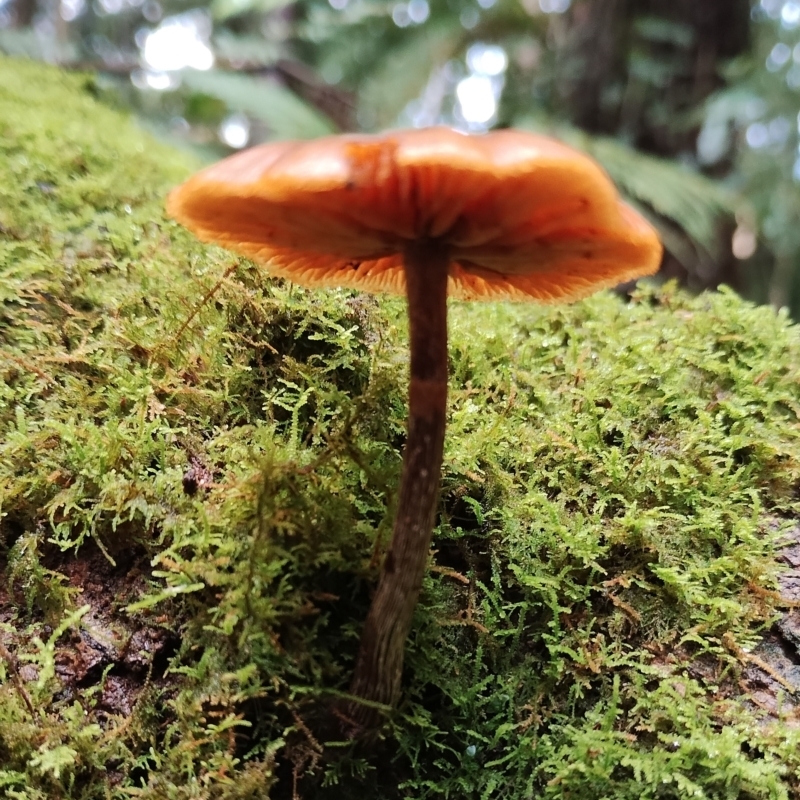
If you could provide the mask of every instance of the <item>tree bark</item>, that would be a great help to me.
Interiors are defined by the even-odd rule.
[[[32,23],[37,11],[38,6],[36,0],[18,0],[12,5],[13,13],[13,27],[18,28],[22,28],[29,27]]]

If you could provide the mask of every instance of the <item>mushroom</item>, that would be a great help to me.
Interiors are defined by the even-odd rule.
[[[308,286],[341,286],[374,292],[406,293],[410,328],[410,374],[408,431],[392,538],[363,631],[350,693],[368,702],[348,704],[347,713],[356,729],[373,728],[382,718],[380,706],[392,706],[399,700],[405,643],[425,572],[438,500],[446,414],[447,366],[447,299],[569,301],[658,270],[662,249],[653,227],[621,200],[609,178],[590,158],[550,138],[509,129],[472,137],[441,127],[376,135],[338,135],[307,142],[270,143],[236,154],[200,172],[170,194],[167,211],[203,240],[229,247],[264,265],[269,273]]]

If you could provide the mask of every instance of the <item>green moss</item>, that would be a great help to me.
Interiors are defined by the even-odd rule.
[[[0,793],[15,798],[289,798],[295,789],[305,798],[790,798],[800,792],[797,711],[788,691],[782,708],[763,709],[751,699],[747,654],[778,611],[776,539],[797,516],[800,479],[798,332],[783,315],[748,305],[729,292],[692,298],[671,287],[639,290],[629,303],[607,293],[570,307],[452,304],[450,413],[436,550],[409,644],[403,705],[373,749],[335,741],[329,702],[347,686],[374,579],[376,542],[387,540],[403,440],[407,351],[402,302],[331,291],[313,293],[267,278],[253,265],[201,244],[163,215],[163,196],[192,166],[93,99],[93,81],[24,62],[0,61],[0,539],[7,562],[0,591]]]

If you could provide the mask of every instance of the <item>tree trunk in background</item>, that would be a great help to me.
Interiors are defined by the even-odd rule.
[[[609,132],[612,125],[610,117],[616,118],[617,114],[609,110],[608,94],[614,92],[626,70],[626,42],[630,25],[630,0],[589,0],[575,7],[572,24],[563,51],[560,70],[559,93],[564,103],[566,114],[576,125],[590,132]]]
[[[586,0],[574,3],[558,65],[556,83],[557,113],[588,132],[622,138],[641,150],[667,159],[684,158],[689,162],[695,157],[698,128],[695,121],[697,108],[721,85],[720,65],[742,52],[749,46],[750,0]],[[720,230],[720,253],[709,270],[708,259],[682,264],[673,258],[664,266],[692,288],[700,289],[725,283],[735,287],[740,283],[737,264],[729,249],[731,230]]]
[[[675,124],[678,115],[693,109],[722,84],[719,75],[720,63],[743,52],[749,43],[750,0],[586,0],[574,6],[559,69],[558,90],[564,116],[583,129],[593,133],[624,136],[641,149],[671,158],[687,149],[693,150],[697,131]],[[665,37],[660,40],[647,30],[647,24],[655,21],[672,26],[672,34],[662,25]],[[647,67],[656,64],[664,69],[660,83],[647,74]],[[652,113],[656,105],[667,107],[661,114]]]
[[[36,0],[17,0],[13,5],[14,15],[14,27],[21,28],[30,26],[35,16],[37,9],[37,4]]]

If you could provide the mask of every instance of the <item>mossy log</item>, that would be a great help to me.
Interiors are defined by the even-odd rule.
[[[450,304],[449,412],[436,531],[406,656],[400,706],[371,746],[332,741],[331,713],[345,697],[393,512],[405,432],[408,337],[403,302],[340,291],[308,292],[268,278],[252,264],[198,242],[163,215],[164,194],[196,166],[99,101],[96,81],[28,62],[0,61],[0,795],[27,800],[126,798],[506,798],[792,798],[800,792],[798,613],[784,613],[798,597],[800,553],[796,523],[800,502],[800,335],[785,315],[747,304],[729,292],[692,297],[673,287],[639,287],[629,299],[607,293],[570,307]],[[777,648],[761,637],[776,618]]]

